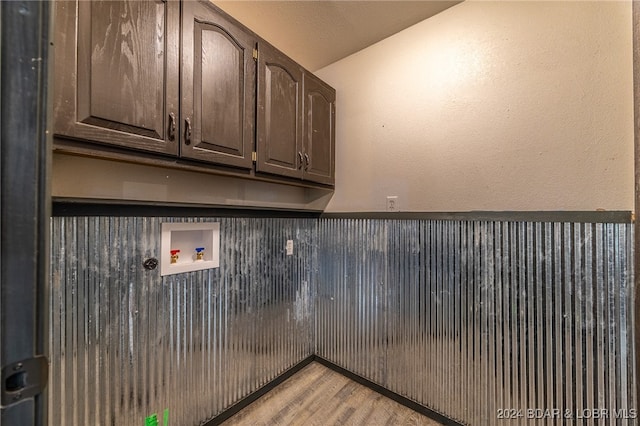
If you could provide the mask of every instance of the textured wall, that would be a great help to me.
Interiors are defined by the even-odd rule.
[[[635,407],[632,323],[632,224],[595,224],[496,222],[343,220],[325,219],[319,225],[319,254],[323,267],[319,268],[316,316],[317,355],[452,418],[471,425],[532,424],[527,409],[558,409],[535,424],[618,425],[637,424],[623,416],[633,417]],[[609,410],[606,420],[568,420],[563,415],[592,416],[596,408]],[[501,408],[510,408],[524,416],[511,421],[497,419]],[[616,420],[614,410],[622,410]]]
[[[633,135],[631,2],[489,1],[466,1],[317,72],[319,76],[337,89],[336,146],[336,191],[326,211],[384,211],[387,195],[398,195],[400,208],[407,211],[532,210],[633,210]]]
[[[143,425],[147,415],[157,413],[162,422],[166,408],[171,425],[196,425],[211,418],[313,353],[313,270],[314,250],[311,244],[317,224],[312,220],[258,219],[220,219],[221,229],[220,269],[160,277],[159,268],[148,272],[141,266],[145,258],[159,256],[161,222],[185,219],[89,217],[65,218],[57,217],[52,220],[52,256],[49,407],[49,425]],[[294,239],[295,255],[285,256],[286,239]]]

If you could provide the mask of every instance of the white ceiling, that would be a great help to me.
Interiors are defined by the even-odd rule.
[[[262,1],[248,0],[222,1],[212,0],[215,4],[249,28],[309,70],[314,71],[367,47],[387,37],[436,14],[460,2],[461,1],[429,1],[425,0],[403,1],[372,1],[316,0]]]

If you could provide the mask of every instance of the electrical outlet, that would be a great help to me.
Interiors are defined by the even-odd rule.
[[[386,207],[387,205],[387,211],[390,212],[397,212],[399,211],[399,207],[398,196],[387,196]]]

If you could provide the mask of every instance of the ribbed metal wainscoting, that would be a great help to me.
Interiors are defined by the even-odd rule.
[[[632,224],[594,224],[456,221],[399,221],[322,219],[319,225],[319,268],[316,313],[316,354],[353,372],[461,422],[476,425],[552,424],[615,425],[636,424],[637,420],[621,419],[635,414],[632,320]]]
[[[167,413],[170,425],[196,425],[209,419],[313,353],[314,246],[317,221],[302,219],[205,219],[221,222],[221,256],[219,269],[162,277],[158,269],[148,272],[141,266],[145,258],[159,257],[161,221],[188,221],[183,219],[91,217],[52,218],[52,272],[50,302],[50,345],[49,424],[53,426],[118,425],[143,425],[147,416],[156,412],[161,426]],[[295,241],[295,256],[285,256],[286,239]]]

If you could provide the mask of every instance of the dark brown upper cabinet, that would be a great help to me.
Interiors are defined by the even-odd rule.
[[[136,149],[171,154],[178,154],[178,132],[177,128],[179,93],[179,3],[175,1],[77,1],[55,3],[54,115],[54,133],[61,136]]]
[[[256,91],[254,50],[257,42],[257,38],[240,26],[228,20],[209,4],[186,0],[183,4],[183,20],[182,33],[183,37],[182,66],[182,123],[183,128],[181,156],[188,158],[248,169],[252,169],[252,153],[254,144],[255,98]]]
[[[304,155],[304,163],[303,167],[304,173],[304,179],[318,183],[334,185],[335,175],[335,90],[310,73],[304,73]]]
[[[212,172],[233,173],[244,176],[293,183],[302,181],[326,185],[334,185],[335,107],[335,91],[278,50],[207,1],[152,0],[94,1],[55,1],[54,120],[55,148],[76,153]],[[162,154],[166,156],[136,154],[112,147]],[[102,148],[68,140],[102,144]]]
[[[335,114],[335,90],[306,71],[295,62],[267,43],[259,41],[258,46],[257,147],[257,156],[256,171],[291,177],[328,185],[334,184]]]
[[[303,69],[295,62],[267,43],[262,42],[258,44],[258,91],[257,116],[257,154],[256,171],[265,172],[289,177],[302,178],[304,158],[302,143],[303,119]]]

